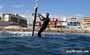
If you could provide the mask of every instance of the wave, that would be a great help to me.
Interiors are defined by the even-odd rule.
[[[32,37],[32,32],[19,32],[7,31],[0,31],[0,35],[4,36],[13,37],[22,37],[27,36]],[[90,34],[86,33],[65,33],[53,32],[43,32],[42,35],[43,37],[54,36],[62,36],[75,35],[85,35],[86,37],[86,35],[90,36]],[[33,37],[36,37],[38,32],[35,32],[35,36]]]

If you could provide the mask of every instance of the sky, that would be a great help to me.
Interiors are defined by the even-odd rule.
[[[38,13],[44,14],[45,12],[49,12],[51,16],[54,16],[52,17],[57,16],[90,16],[90,0],[39,0],[39,6]],[[34,8],[35,0],[0,0],[0,13],[17,13],[25,16],[26,17],[28,18],[26,19],[31,19],[31,15],[34,11]]]

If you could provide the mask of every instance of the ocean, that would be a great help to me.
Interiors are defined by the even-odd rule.
[[[2,33],[4,34],[0,34],[0,55],[90,55],[90,35],[86,35],[72,34],[58,34],[60,35],[55,34],[51,35],[52,34],[46,34],[42,36],[44,37],[40,38],[36,36],[33,37],[29,35],[26,36],[22,35],[14,35],[8,34]]]

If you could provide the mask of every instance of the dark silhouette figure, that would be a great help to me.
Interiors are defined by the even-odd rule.
[[[41,37],[41,33],[45,30],[48,25],[50,20],[49,17],[49,13],[46,13],[46,17],[44,17],[41,15],[40,14],[38,15],[41,21],[43,21],[43,24],[42,24],[40,29],[38,33],[38,37]]]

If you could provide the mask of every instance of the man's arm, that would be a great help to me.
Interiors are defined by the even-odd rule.
[[[44,16],[43,18],[43,16],[39,14],[39,17],[42,22],[45,18]]]

